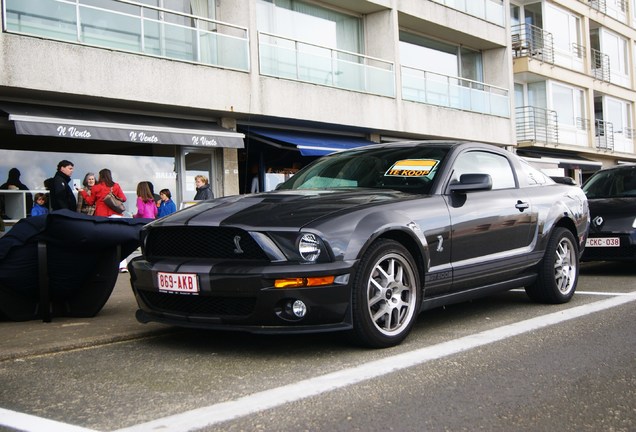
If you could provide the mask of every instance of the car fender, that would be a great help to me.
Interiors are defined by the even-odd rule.
[[[556,226],[565,226],[572,230],[579,243],[579,248],[582,252],[586,240],[590,222],[589,212],[587,200],[582,193],[572,193],[568,192],[553,202],[546,205],[545,211],[539,211],[539,238],[541,250],[545,250],[546,245],[552,232]]]
[[[360,259],[372,243],[381,237],[387,237],[400,239],[401,236],[406,236],[412,240],[412,244],[416,247],[416,253],[413,253],[415,260],[422,260],[423,269],[429,268],[429,252],[428,243],[420,226],[415,222],[402,212],[392,211],[383,211],[368,214],[361,218],[353,229],[352,236],[344,255],[344,259]],[[410,249],[410,245],[405,245]]]

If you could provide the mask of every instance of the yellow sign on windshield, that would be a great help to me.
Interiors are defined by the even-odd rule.
[[[425,159],[409,159],[405,160],[400,160],[394,163],[392,167],[385,173],[385,176],[416,177],[420,177],[428,175],[437,164],[440,161]]]

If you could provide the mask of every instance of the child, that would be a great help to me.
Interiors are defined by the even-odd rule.
[[[138,183],[137,190],[137,213],[132,217],[137,218],[147,218],[152,219],[156,218],[158,210],[153,196],[149,187],[148,182],[144,181]]]
[[[167,215],[176,211],[176,205],[171,199],[171,192],[167,189],[162,189],[160,192],[161,202],[158,211],[158,217],[162,217]]]
[[[37,216],[44,215],[48,214],[48,206],[46,206],[46,195],[43,193],[36,193],[34,198],[34,202],[31,213],[31,216]]]

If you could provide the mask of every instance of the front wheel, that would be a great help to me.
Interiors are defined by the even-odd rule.
[[[352,334],[356,341],[370,347],[383,348],[397,345],[405,339],[415,322],[419,308],[421,289],[414,259],[406,248],[396,241],[384,239],[373,243],[361,260],[359,269],[353,283],[353,294],[352,303],[354,327]]]
[[[532,300],[544,303],[551,303],[555,304],[568,302],[574,294],[577,285],[579,269],[578,248],[574,235],[565,228],[560,227],[555,229],[550,238],[542,261],[539,265],[538,278],[534,284],[525,288],[527,294]]]

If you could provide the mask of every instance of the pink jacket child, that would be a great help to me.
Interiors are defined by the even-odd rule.
[[[137,218],[148,218],[152,219],[156,218],[158,210],[154,200],[146,201],[139,197],[137,199],[137,213],[132,217]]]
[[[157,215],[158,210],[152,194],[149,187],[148,182],[140,182],[137,187],[137,214],[133,215],[134,218],[144,218],[155,219]]]

